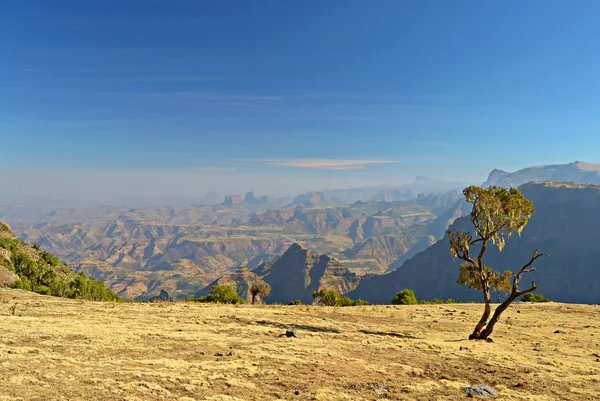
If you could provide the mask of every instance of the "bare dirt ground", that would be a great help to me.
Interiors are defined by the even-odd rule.
[[[359,400],[454,400],[467,398],[462,388],[472,384],[491,384],[499,393],[498,400],[600,400],[600,306],[556,304],[515,304],[502,318],[493,337],[495,343],[475,342],[464,339],[479,317],[481,305],[467,304],[393,307],[389,306],[340,308],[301,306],[235,306],[181,303],[129,304],[86,302],[39,296],[14,290],[0,290],[0,400]],[[280,337],[287,325],[295,325],[299,338]]]

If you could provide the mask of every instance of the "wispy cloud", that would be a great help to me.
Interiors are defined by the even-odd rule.
[[[221,166],[198,166],[194,167],[194,170],[205,172],[225,172],[234,171],[234,168]]]
[[[333,170],[348,170],[364,168],[365,166],[370,165],[388,163],[396,163],[400,161],[396,160],[371,159],[259,159],[253,161],[282,167],[312,169]]]

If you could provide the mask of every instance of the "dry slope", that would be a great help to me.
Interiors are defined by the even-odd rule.
[[[235,306],[177,303],[133,304],[94,303],[37,296],[13,290],[2,290],[0,306],[0,399],[5,400],[239,400],[454,400],[466,398],[460,387],[478,383],[490,384],[500,392],[499,400],[594,400],[600,392],[600,306],[558,304],[530,305],[520,304],[509,310],[495,333],[494,344],[463,340],[479,316],[480,305],[431,305],[427,306],[334,308],[301,306]],[[280,337],[288,324],[296,324],[299,338]]]

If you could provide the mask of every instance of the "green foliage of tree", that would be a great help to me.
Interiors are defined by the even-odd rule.
[[[203,296],[196,299],[197,302],[209,302],[229,304],[242,304],[246,303],[246,300],[237,295],[237,293],[230,286],[222,285],[218,285],[211,287],[211,292],[207,296]]]
[[[417,298],[416,297],[413,291],[409,289],[403,289],[395,295],[395,296],[392,300],[392,304],[397,305],[411,305],[418,304]]]
[[[545,255],[535,251],[529,262],[522,267],[516,275],[509,270],[499,272],[486,265],[482,260],[489,245],[495,245],[499,251],[503,250],[507,238],[514,234],[520,234],[528,222],[530,217],[535,212],[532,203],[522,195],[518,189],[514,188],[508,189],[494,186],[487,188],[482,188],[475,186],[471,186],[464,189],[463,193],[467,201],[473,205],[470,218],[475,230],[475,235],[468,232],[447,230],[450,243],[450,254],[464,261],[459,268],[458,284],[477,290],[482,291],[485,305],[483,315],[468,339],[487,339],[491,333],[501,314],[519,296],[533,291],[537,288],[532,280],[532,288],[522,291],[518,290],[518,284],[523,274],[536,269],[530,267],[538,258]],[[499,293],[510,293],[509,297],[497,308],[491,318],[491,298],[490,293],[492,289]],[[473,247],[477,252],[471,253]]]
[[[525,302],[550,302],[550,299],[545,297],[541,294],[527,293],[521,299]]]
[[[331,290],[322,289],[318,291],[314,290],[311,295],[318,305],[327,306],[336,306],[340,307],[351,306],[360,306],[369,305],[368,302],[360,299],[354,300],[346,296],[339,295],[335,290]]]
[[[31,290],[35,292],[36,286],[39,280],[40,276],[40,271],[39,267],[26,253],[19,251],[13,251],[11,257],[12,266],[16,274],[20,277],[24,277],[28,279],[30,284]]]

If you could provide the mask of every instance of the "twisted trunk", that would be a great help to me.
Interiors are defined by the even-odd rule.
[[[525,290],[519,291],[518,284],[523,274],[534,271],[536,268],[528,268],[540,257],[548,255],[544,254],[539,254],[537,248],[529,262],[524,265],[516,275],[514,275],[512,288],[510,296],[501,304],[496,308],[490,321],[486,322],[489,316],[489,286],[487,289],[487,298],[485,285],[484,288],[484,298],[486,301],[486,308],[483,316],[473,332],[468,339],[487,340],[492,333],[495,325],[498,321],[501,315],[512,303],[514,300],[523,295],[535,291],[537,287],[532,279],[531,287]],[[485,322],[481,325],[482,321],[485,316]]]
[[[489,287],[486,282],[484,285],[483,293],[485,306],[484,311],[472,334],[469,337],[469,339],[478,339],[482,330],[485,327],[491,313],[491,299],[490,294]]]

